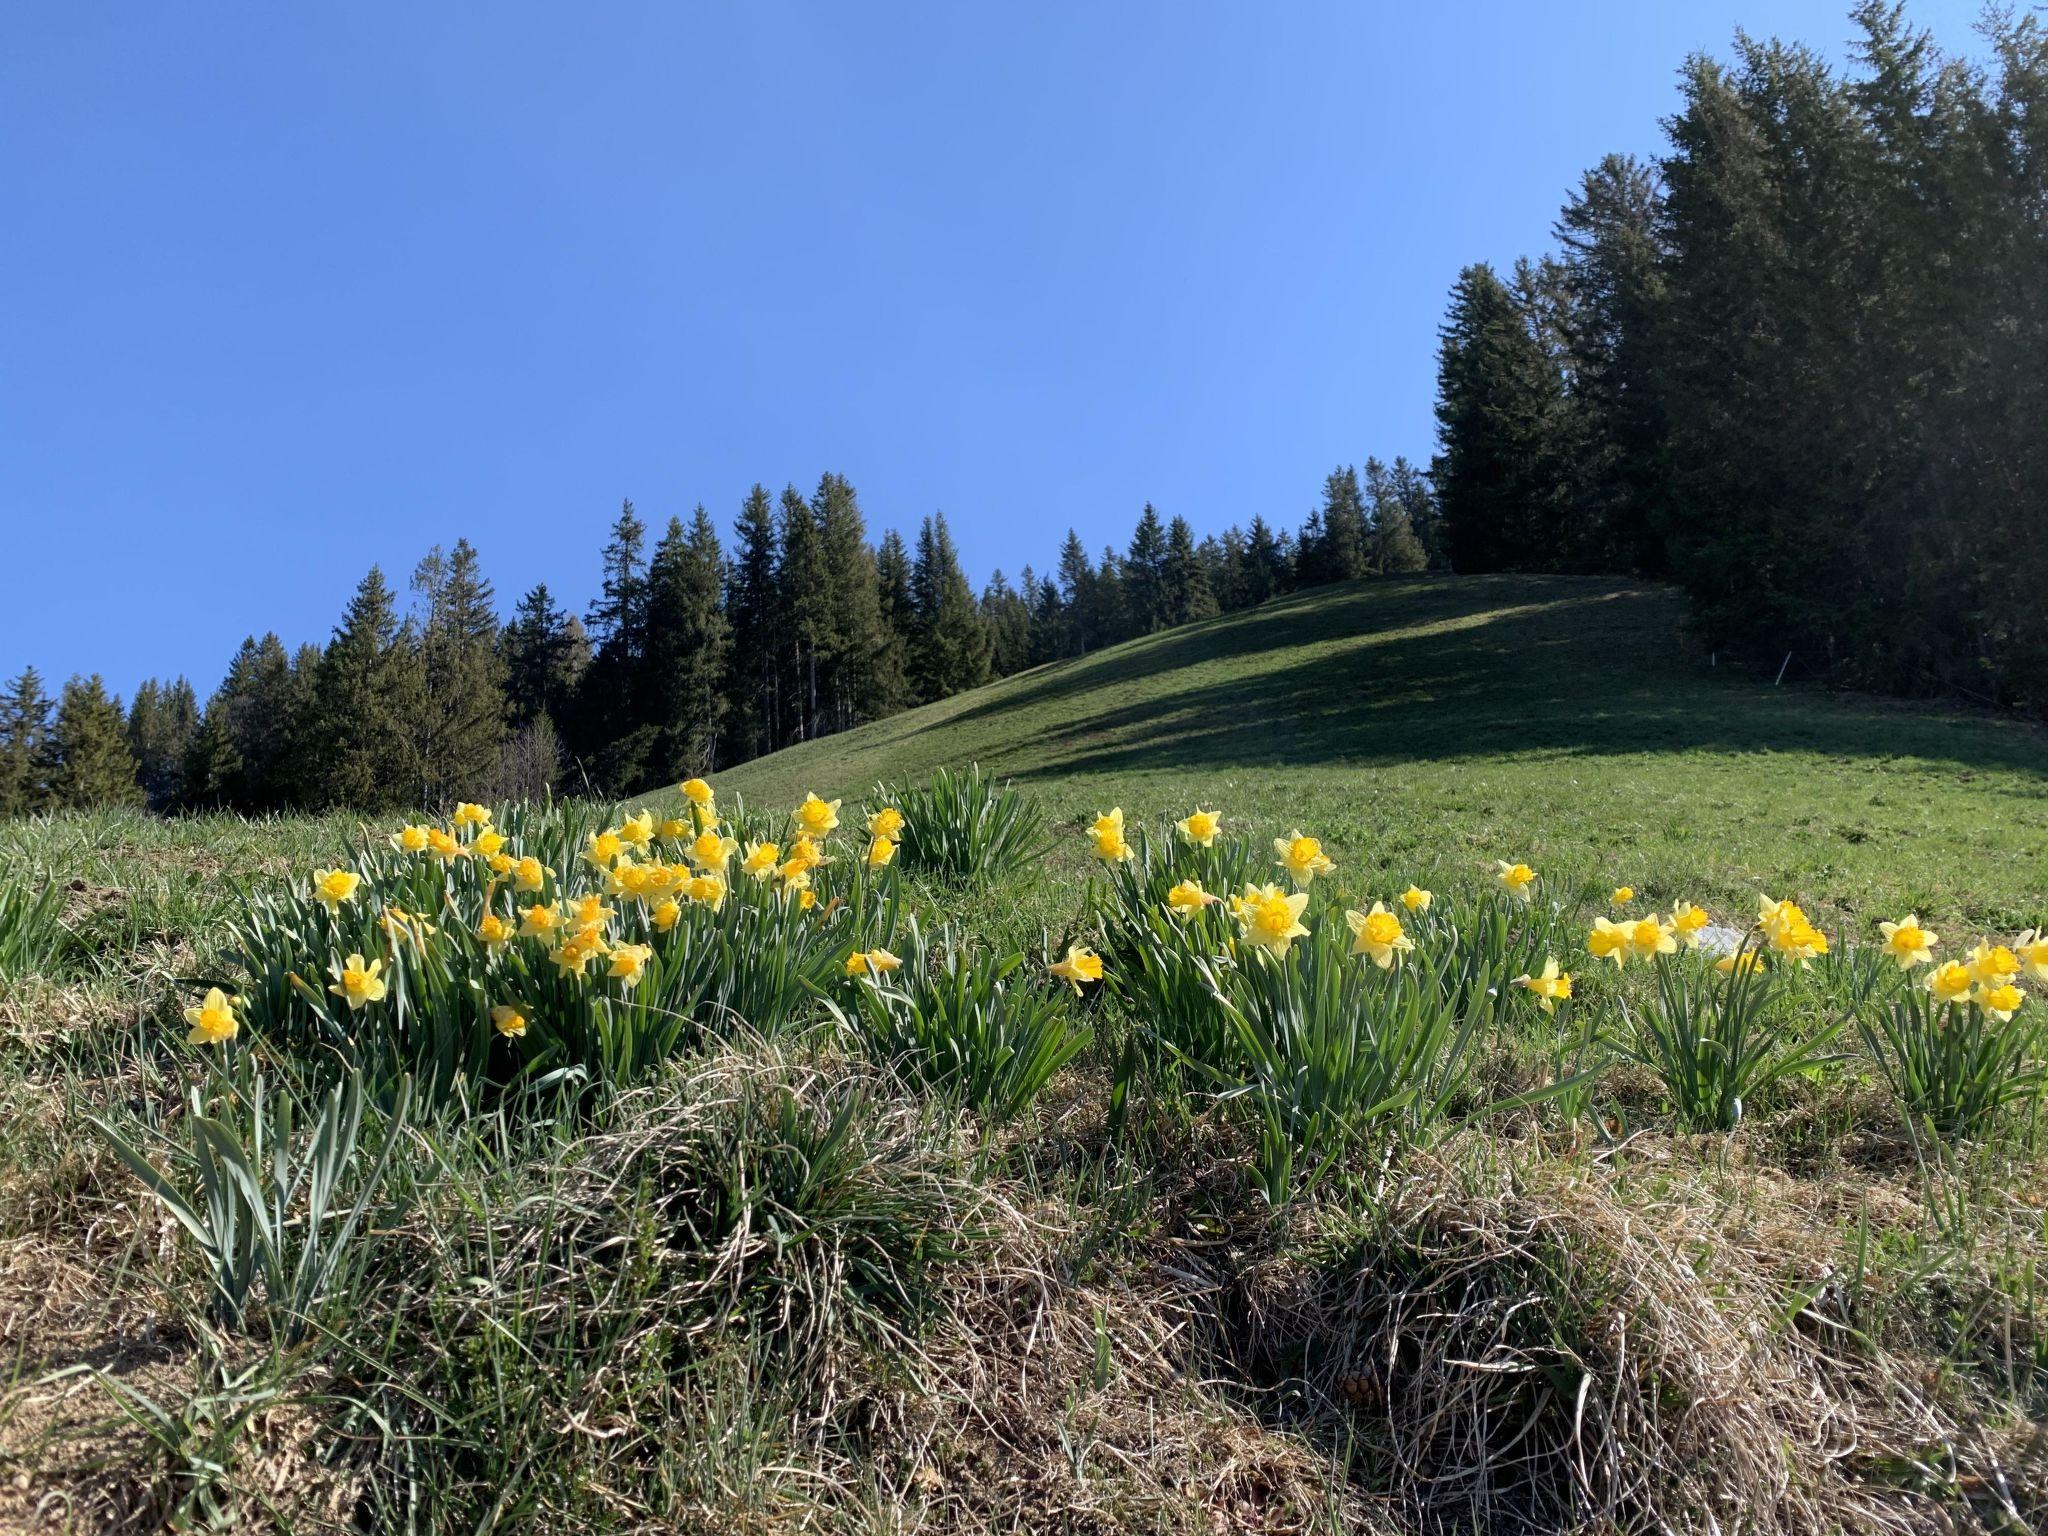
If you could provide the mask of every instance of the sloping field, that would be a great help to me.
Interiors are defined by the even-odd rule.
[[[1841,916],[1919,906],[1994,927],[2021,924],[2048,874],[2048,733],[2018,723],[1761,683],[1712,665],[1689,645],[1676,592],[1601,578],[1499,576],[1373,581],[1326,588],[1007,678],[982,689],[740,766],[719,779],[759,803],[791,803],[807,790],[856,796],[878,779],[916,778],[941,765],[976,761],[1031,788],[1064,824],[1117,802],[1135,817],[1205,804],[1282,833],[1298,821],[1347,853],[1418,874],[1505,855],[1608,871],[1651,892],[1752,899],[1757,888],[1788,889]]]

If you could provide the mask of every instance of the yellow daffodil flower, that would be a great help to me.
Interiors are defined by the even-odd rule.
[[[1433,893],[1412,883],[1402,894],[1400,898],[1403,905],[1412,913],[1427,912],[1433,901]]]
[[[1749,948],[1720,957],[1715,964],[1715,969],[1725,975],[1750,975],[1764,970],[1764,959],[1760,952]]]
[[[790,844],[785,866],[794,865],[799,873],[831,863],[816,842],[808,835],[800,835]]]
[[[489,949],[495,950],[507,944],[513,936],[513,925],[509,920],[494,912],[486,912],[480,919],[475,932],[477,939]]]
[[[687,893],[690,899],[715,911],[721,907],[728,893],[727,883],[720,874],[708,872],[692,878],[688,885]]]
[[[623,840],[615,829],[608,829],[600,832],[590,834],[581,856],[587,863],[600,870],[608,869],[624,850]]]
[[[1348,909],[1344,915],[1354,938],[1352,954],[1366,956],[1379,968],[1388,969],[1399,956],[1415,949],[1413,940],[1404,932],[1397,916],[1376,900],[1368,913]]]
[[[422,853],[428,850],[429,829],[422,825],[406,825],[391,836],[390,841],[392,847],[406,853]]]
[[[1968,998],[1975,985],[1975,980],[1967,965],[1953,960],[1936,966],[1927,977],[1927,986],[1935,1001],[1944,1004],[1957,1004]]]
[[[343,999],[352,1012],[386,997],[387,984],[381,973],[383,965],[381,960],[365,961],[362,955],[353,952],[344,960],[330,965],[330,974],[336,978],[327,990]]]
[[[1309,899],[1305,891],[1287,895],[1276,885],[1255,885],[1248,888],[1232,905],[1247,941],[1276,954],[1284,954],[1294,939],[1306,935],[1309,930],[1299,921]]]
[[[600,930],[615,914],[614,909],[605,905],[601,897],[594,894],[587,894],[574,900],[571,904],[570,910],[573,926],[580,931]]]
[[[1980,943],[1971,949],[1965,961],[1976,982],[1985,987],[1995,987],[2013,981],[2020,973],[2020,962],[2013,950],[2005,946]]]
[[[795,823],[804,834],[814,839],[823,838],[838,827],[841,800],[824,801],[814,793],[808,793],[794,813]]]
[[[739,848],[736,839],[708,831],[697,836],[689,845],[688,856],[701,870],[722,872]]]
[[[1679,941],[1689,949],[1697,949],[1701,942],[1701,932],[1710,924],[1709,914],[1703,909],[1690,903],[1681,901],[1675,904],[1672,910],[1671,926]]]
[[[612,951],[609,978],[621,981],[623,987],[630,989],[638,983],[652,954],[651,947],[640,944],[621,944]]]
[[[186,1042],[192,1045],[221,1044],[235,1037],[239,1028],[239,1021],[235,1011],[235,1000],[231,999],[218,987],[210,988],[200,1005],[184,1009],[184,1020],[191,1027]]]
[[[667,933],[677,925],[681,916],[681,905],[671,896],[663,900],[652,909],[651,920],[657,931]]]
[[[2025,973],[2034,980],[2048,982],[2048,930],[2029,929],[2018,936],[2013,947]]]
[[[451,864],[466,856],[468,851],[451,832],[437,827],[427,829],[428,851],[445,864]]]
[[[742,873],[750,876],[759,881],[765,881],[777,872],[781,857],[781,850],[775,842],[757,841],[748,845],[741,867]]]
[[[1652,915],[1624,925],[1632,957],[1647,960],[1661,954],[1674,954],[1678,947],[1672,928]]]
[[[899,969],[903,963],[901,959],[884,948],[878,948],[868,951],[856,951],[849,956],[845,964],[845,974],[850,977],[865,975],[877,977]]]
[[[1810,960],[1828,952],[1829,944],[1825,936],[1812,926],[1806,915],[1798,905],[1788,900],[1778,901],[1765,896],[1760,900],[1759,922],[1771,947],[1804,966]]]
[[[1513,899],[1526,902],[1531,901],[1534,883],[1537,878],[1536,872],[1525,863],[1501,861],[1496,861],[1497,869],[1496,882]]]
[[[1980,987],[1973,995],[1973,1000],[1995,1023],[2007,1023],[2024,1002],[2026,993],[2009,981],[1995,986]]]
[[[903,814],[896,807],[882,807],[868,817],[868,830],[871,836],[895,841],[906,824]]]
[[[332,911],[337,911],[341,905],[353,899],[361,882],[361,876],[351,871],[325,868],[314,870],[312,878],[312,894]]]
[[[477,833],[471,841],[470,847],[478,855],[488,858],[500,854],[508,841],[503,834],[493,830],[487,829]]]
[[[1572,975],[1560,971],[1559,963],[1555,958],[1547,957],[1543,972],[1535,975],[1525,974],[1515,979],[1515,984],[1535,994],[1539,1008],[1546,1014],[1552,1013],[1557,1002],[1570,999],[1573,994]]]
[[[1619,970],[1624,966],[1630,949],[1628,925],[1618,924],[1603,916],[1595,919],[1587,940],[1587,949],[1597,959],[1611,959]]]
[[[453,824],[457,828],[488,826],[492,819],[492,812],[484,805],[468,802],[462,802],[457,805],[451,819]]]
[[[1615,888],[1611,893],[1610,900],[1611,905],[1619,907],[1635,899],[1635,889],[1627,884]]]
[[[492,853],[486,856],[486,863],[495,878],[503,879],[509,876],[517,863],[510,855],[501,851]]]
[[[1176,824],[1180,833],[1192,843],[1204,847],[1212,846],[1220,829],[1222,818],[1220,814],[1198,808]]]
[[[1915,914],[1909,914],[1898,922],[1882,922],[1878,925],[1885,951],[1901,969],[1910,969],[1918,965],[1932,963],[1932,948],[1939,942],[1938,935],[1924,929]]]
[[[876,835],[869,844],[866,862],[869,869],[876,870],[886,867],[893,859],[897,851],[897,844],[888,837]]]
[[[1126,861],[1133,857],[1133,850],[1125,839],[1124,816],[1120,806],[1099,814],[1089,831],[1097,858],[1110,863]]]
[[[1319,841],[1295,830],[1285,838],[1275,838],[1273,845],[1279,863],[1286,868],[1297,889],[1305,889],[1317,876],[1333,872],[1337,866],[1323,852]]]
[[[522,892],[538,892],[543,888],[547,873],[546,867],[534,856],[529,855],[519,859],[512,868],[511,875],[515,886]]]
[[[652,811],[644,809],[636,815],[624,818],[618,829],[618,835],[622,841],[637,852],[644,852],[655,836],[655,821]]]
[[[1069,983],[1077,996],[1082,992],[1084,982],[1100,982],[1104,973],[1103,961],[1089,947],[1079,944],[1071,944],[1064,959],[1048,966],[1050,973]]]
[[[1198,881],[1191,878],[1182,880],[1168,891],[1166,901],[1169,913],[1176,918],[1186,918],[1205,907],[1217,903],[1220,898],[1204,889]]]
[[[589,962],[604,953],[606,947],[602,936],[594,930],[571,935],[549,954],[549,959],[566,975],[585,976]]]
[[[528,906],[522,911],[519,932],[522,936],[546,939],[552,938],[562,926],[562,917],[555,903],[541,904],[537,903]]]
[[[490,1017],[497,1034],[507,1038],[521,1038],[527,1033],[528,1023],[526,1018],[516,1007],[509,1005],[497,1005],[490,1010]]]
[[[691,835],[692,827],[689,821],[679,817],[672,817],[661,821],[659,829],[659,836],[666,841],[681,841]]]
[[[692,778],[681,783],[680,791],[693,806],[704,809],[711,809],[715,803],[714,791],[707,781],[701,778]]]

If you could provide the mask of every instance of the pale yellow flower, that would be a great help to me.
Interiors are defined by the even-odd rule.
[[[186,1042],[193,1045],[222,1044],[238,1033],[239,1023],[235,1010],[235,1000],[230,998],[218,987],[210,988],[200,1005],[184,1009],[184,1018],[190,1029]]]
[[[881,869],[891,862],[897,851],[897,844],[887,837],[878,835],[870,841],[867,857],[867,866],[871,869]]]
[[[651,947],[640,944],[621,944],[612,950],[609,978],[619,980],[623,987],[630,989],[638,983],[652,954]]]
[[[812,838],[822,838],[838,827],[841,800],[825,801],[814,793],[809,793],[794,813],[794,819],[801,832]]]
[[[1176,824],[1181,834],[1194,844],[1205,847],[1212,846],[1220,829],[1222,818],[1219,813],[1197,809]]]
[[[1284,954],[1294,939],[1306,935],[1309,930],[1299,921],[1309,899],[1305,891],[1289,895],[1276,885],[1253,885],[1232,901],[1232,908],[1247,941],[1277,954]]]
[[[868,830],[871,836],[895,841],[906,824],[903,814],[896,807],[883,807],[872,813],[868,819]]]
[[[1501,861],[1496,861],[1497,868],[1496,881],[1511,898],[1524,902],[1531,901],[1534,883],[1537,878],[1536,872],[1525,863]]]
[[[1191,878],[1182,880],[1168,891],[1166,901],[1169,913],[1176,918],[1186,918],[1205,907],[1217,903],[1220,898],[1204,889],[1198,881]]]
[[[1071,944],[1064,959],[1048,966],[1049,972],[1072,985],[1077,996],[1082,992],[1084,982],[1100,982],[1104,973],[1103,961],[1088,946]]]
[[[511,1005],[498,1005],[491,1008],[490,1015],[493,1026],[500,1035],[509,1038],[521,1038],[527,1033],[528,1021],[518,1008]]]
[[[1402,894],[1400,898],[1403,905],[1412,913],[1427,912],[1433,901],[1433,893],[1412,883]]]
[[[1413,941],[1403,930],[1399,918],[1376,901],[1368,913],[1348,909],[1344,915],[1354,937],[1352,954],[1367,956],[1380,969],[1388,969],[1399,956],[1415,949]]]
[[[1552,1013],[1557,1002],[1570,999],[1573,994],[1572,976],[1568,973],[1561,973],[1558,960],[1547,956],[1543,971],[1536,975],[1523,974],[1513,983],[1535,994],[1540,1009],[1547,1014]]]
[[[1298,889],[1306,888],[1317,876],[1332,873],[1337,866],[1323,853],[1320,841],[1295,830],[1284,838],[1276,838],[1273,843],[1278,863],[1284,866]]]
[[[883,947],[867,951],[856,951],[849,955],[845,965],[845,973],[850,977],[864,975],[877,977],[899,969],[903,963],[901,959]]]
[[[1127,861],[1133,857],[1133,850],[1125,839],[1124,816],[1120,806],[1105,813],[1099,813],[1089,832],[1097,857],[1108,863]]]
[[[381,974],[383,967],[381,960],[366,961],[362,955],[354,953],[330,965],[330,974],[336,978],[327,990],[343,999],[352,1012],[371,1003],[383,999],[387,993],[387,983]]]
[[[1939,941],[1938,935],[1924,929],[1915,914],[1910,914],[1898,922],[1881,922],[1878,926],[1884,942],[1885,951],[1901,969],[1910,969],[1917,965],[1932,963],[1932,949]]]
[[[314,870],[311,884],[312,894],[332,911],[337,911],[341,905],[353,899],[361,882],[361,876],[351,871],[325,868]]]

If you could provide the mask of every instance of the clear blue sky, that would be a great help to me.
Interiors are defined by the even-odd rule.
[[[1333,463],[1430,452],[1434,329],[1458,267],[1538,250],[1575,175],[1609,149],[1654,152],[1684,54],[1724,48],[1738,25],[1842,49],[1848,0],[1590,0],[1572,5],[1067,5],[10,5],[0,32],[0,670],[99,671],[124,694],[144,675],[188,673],[205,695],[246,631],[322,640],[372,560],[401,582],[428,545],[471,537],[506,606],[539,578],[579,609],[591,597],[604,526],[627,494],[654,523],[703,501],[726,527],[749,483],[812,485],[828,467],[852,477],[875,532],[945,510],[974,577],[1049,562],[1065,527],[1120,545],[1146,499],[1210,532],[1258,513],[1297,523]],[[1917,5],[1951,48],[1974,48],[1973,5]]]

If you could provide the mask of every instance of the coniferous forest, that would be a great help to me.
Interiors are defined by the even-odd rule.
[[[1703,647],[1808,681],[2042,711],[2048,684],[2048,33],[2035,16],[1991,16],[1981,60],[1946,55],[1894,5],[1871,0],[1853,13],[1861,37],[1847,71],[1800,44],[1738,38],[1729,57],[1689,59],[1660,157],[1610,156],[1588,171],[1560,210],[1548,255],[1459,273],[1440,334],[1437,458],[1338,468],[1294,532],[1259,515],[1215,534],[1144,507],[1126,547],[1092,554],[1072,531],[1049,565],[971,587],[944,516],[873,539],[853,484],[827,473],[811,493],[752,487],[724,535],[705,508],[653,525],[626,502],[601,548],[599,597],[578,615],[541,584],[504,610],[470,542],[427,553],[402,592],[378,568],[366,573],[326,644],[288,649],[274,632],[246,639],[207,698],[185,679],[144,682],[124,706],[96,676],[50,687],[27,668],[0,693],[0,813],[115,802],[253,812],[424,803],[563,787],[627,793],[735,763],[1047,662],[1326,582],[1427,570],[1608,572],[1670,580],[1687,590]]]

